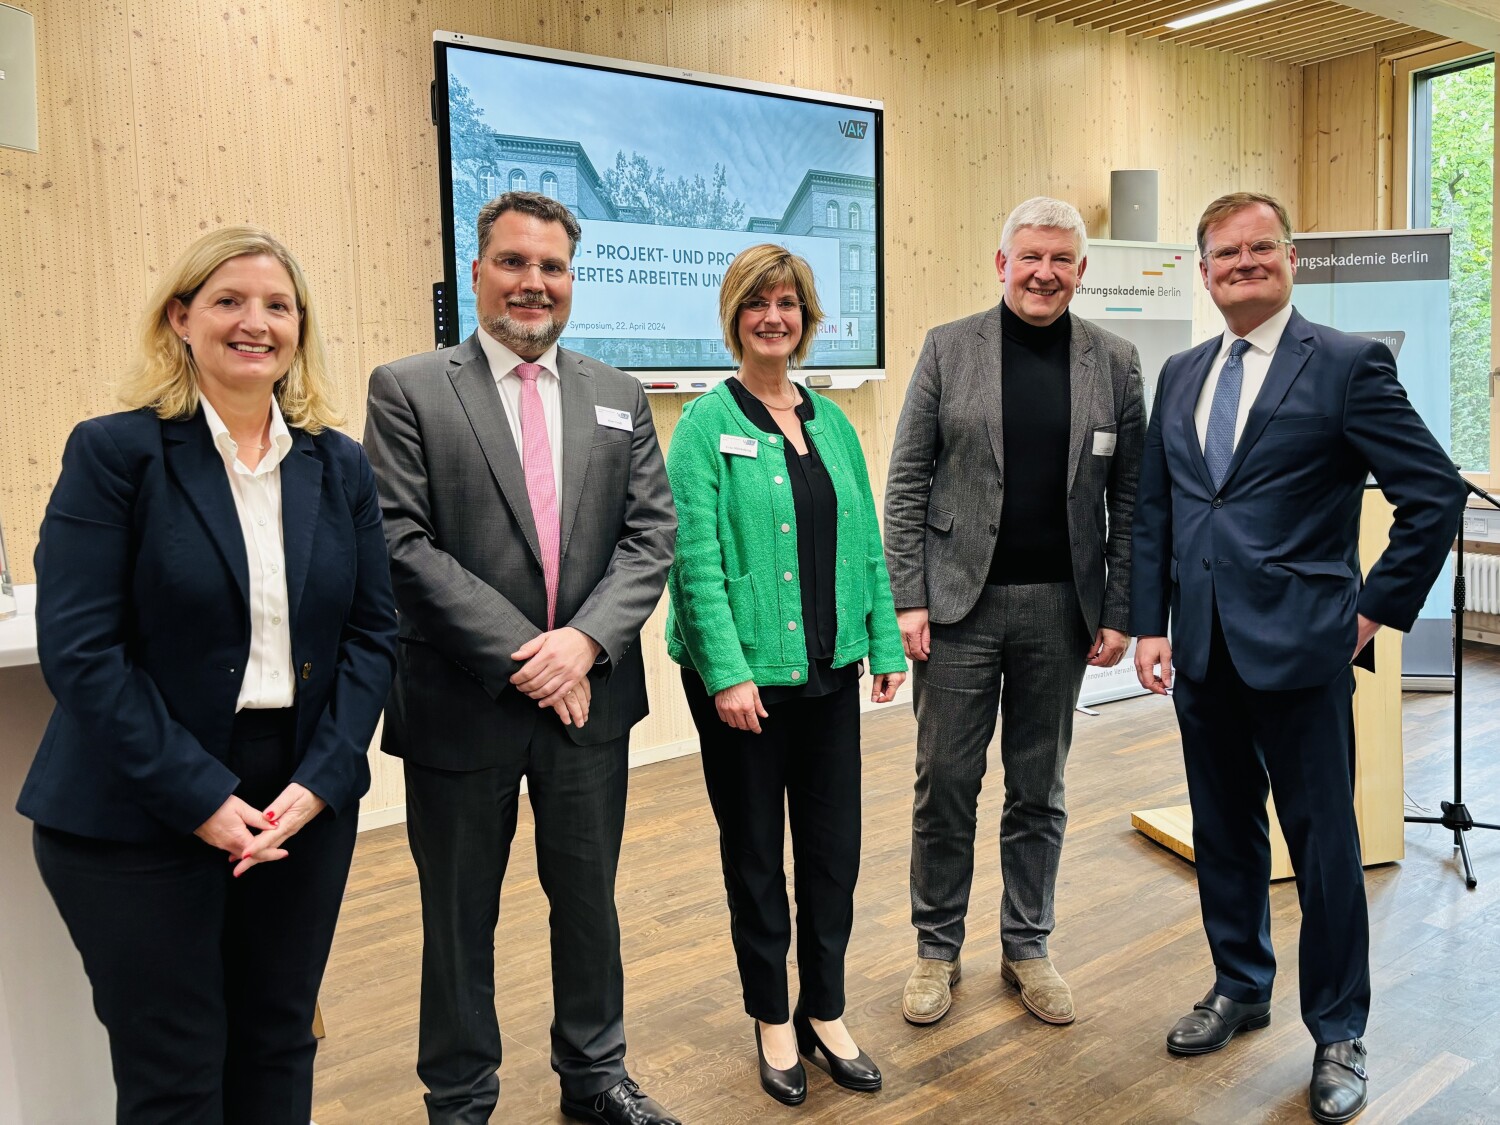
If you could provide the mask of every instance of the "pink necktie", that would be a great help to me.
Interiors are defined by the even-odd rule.
[[[547,602],[547,629],[554,628],[559,573],[560,525],[553,461],[542,402],[537,386],[537,377],[544,369],[535,363],[521,363],[514,369],[521,382],[520,408],[523,450],[522,457],[529,498],[538,536]]]

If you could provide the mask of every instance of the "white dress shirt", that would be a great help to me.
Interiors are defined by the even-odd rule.
[[[200,398],[204,417],[223,460],[245,544],[248,567],[251,638],[249,654],[235,710],[286,708],[294,703],[294,686],[281,507],[280,464],[292,446],[291,436],[274,398],[271,405],[270,446],[253,471],[237,459],[238,446],[219,415],[206,398]]]
[[[521,422],[521,397],[522,382],[515,370],[524,360],[481,327],[476,334],[488,362],[510,425],[518,456],[524,464],[524,449]],[[535,362],[543,368],[536,383],[544,414],[553,467],[555,488],[560,512],[562,493],[561,470],[561,395],[557,345],[553,344]]]
[[[1244,429],[1248,414],[1263,385],[1273,357],[1292,312],[1292,304],[1288,304],[1244,337],[1251,346],[1242,356],[1243,376],[1234,431],[1234,440],[1236,447]],[[1201,450],[1204,445],[1213,399],[1222,369],[1228,357],[1231,346],[1238,337],[1226,328],[1221,344],[1198,399],[1194,413],[1195,426]]]

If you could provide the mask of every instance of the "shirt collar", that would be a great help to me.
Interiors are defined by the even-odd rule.
[[[513,374],[515,368],[525,361],[507,346],[493,337],[481,326],[476,332],[480,345],[489,364],[491,373],[497,384],[505,376]],[[535,362],[554,377],[558,377],[558,347],[554,342]]]
[[[227,467],[233,470],[239,469],[259,475],[276,467],[292,447],[293,439],[273,395],[271,403],[270,430],[270,446],[254,471],[249,469],[236,460],[238,445],[229,433],[227,426],[207,398],[200,394],[199,399],[202,412],[214,443]]]
[[[1294,310],[1290,301],[1285,306],[1243,337],[1256,350],[1267,355],[1274,353]],[[1226,354],[1235,340],[1239,338],[1226,328],[1222,338],[1220,354]]]

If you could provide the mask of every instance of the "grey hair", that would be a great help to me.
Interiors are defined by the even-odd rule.
[[[1046,228],[1070,231],[1075,235],[1079,260],[1087,256],[1087,236],[1085,224],[1078,209],[1071,204],[1051,197],[1037,196],[1022,202],[1010,212],[1003,226],[1000,243],[1000,251],[1006,254],[1016,232],[1023,228]]]

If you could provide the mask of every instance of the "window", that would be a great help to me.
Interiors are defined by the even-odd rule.
[[[851,202],[848,208],[848,225],[850,230],[857,230],[861,229],[861,212],[858,204]]]
[[[496,177],[492,171],[486,170],[481,176],[481,182],[480,187],[486,199],[493,199],[498,193],[496,189]]]
[[[836,228],[840,225],[839,219],[840,213],[838,204],[834,201],[830,200],[827,205],[826,212],[826,226]]]
[[[509,178],[509,190],[516,191],[523,191],[527,190],[527,178],[525,173],[521,169],[517,168],[511,171]]]
[[[849,247],[848,261],[849,263],[848,267],[850,271],[859,271],[861,268],[861,254],[859,245],[854,245]]]
[[[1410,167],[1406,182],[1410,225],[1414,228],[1452,228],[1449,289],[1452,456],[1465,472],[1485,482],[1500,465],[1495,455],[1500,432],[1490,385],[1497,358],[1494,354],[1493,245],[1495,204],[1494,183],[1494,136],[1496,120],[1496,69],[1493,55],[1443,60],[1411,73]]]
[[[857,287],[850,288],[847,306],[851,311],[856,312],[860,311],[861,290]]]
[[[546,172],[541,176],[540,183],[540,189],[542,194],[554,199],[558,198],[558,181],[556,175],[550,172]]]
[[[872,288],[869,293],[868,300],[868,312],[873,313],[877,312],[877,295],[875,289]]]

